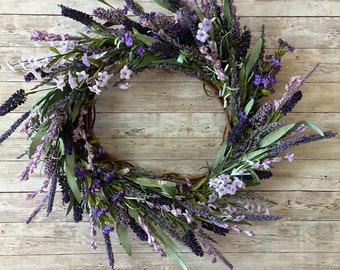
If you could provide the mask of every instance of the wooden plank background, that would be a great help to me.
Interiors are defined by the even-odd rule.
[[[331,140],[308,145],[294,149],[296,157],[295,163],[280,163],[274,170],[274,177],[257,188],[259,192],[279,203],[272,210],[273,214],[282,215],[285,219],[270,223],[254,223],[253,229],[257,236],[251,239],[231,234],[219,240],[219,247],[239,270],[258,269],[266,270],[277,269],[340,269],[340,140],[338,136]],[[132,87],[127,90],[111,89],[100,96],[96,126],[97,134],[110,152],[137,165],[160,172],[167,171],[195,173],[212,158],[220,142],[224,118],[218,102],[205,96],[200,83],[177,74],[158,71],[148,71],[133,78]],[[236,4],[243,23],[247,25],[255,37],[259,35],[262,24],[265,24],[267,45],[269,52],[274,46],[277,38],[281,37],[295,45],[296,51],[285,59],[283,69],[279,77],[279,89],[292,75],[303,74],[317,62],[321,66],[303,87],[304,97],[290,116],[290,121],[303,118],[311,119],[324,129],[340,130],[340,0],[237,0]],[[38,171],[30,181],[23,183],[17,179],[25,165],[25,160],[15,159],[27,146],[26,140],[20,134],[16,134],[0,146],[0,269],[40,269],[108,269],[104,247],[98,238],[99,248],[94,252],[87,246],[91,240],[89,224],[85,221],[74,225],[71,217],[65,216],[65,206],[58,202],[48,220],[42,212],[29,226],[23,222],[38,202],[29,203],[24,200],[27,193],[39,188],[42,180]],[[22,76],[11,72],[4,66],[6,61],[16,62],[21,56],[42,55],[47,51],[40,45],[29,40],[32,28],[60,33],[73,33],[80,25],[60,16],[57,4],[62,4],[89,12],[100,3],[96,1],[54,0],[0,0],[0,102],[4,101],[15,89],[31,87],[22,82]],[[126,256],[115,235],[113,241],[117,269],[173,270],[179,268],[168,258],[160,258],[147,246],[133,239],[133,257]],[[211,266],[209,257],[197,258],[184,247],[182,255],[189,269],[222,269],[221,263]],[[0,132],[4,130],[27,106],[1,119]],[[149,10],[157,8],[150,0],[143,0],[144,6]],[[123,5],[122,0],[111,0],[116,7]]]

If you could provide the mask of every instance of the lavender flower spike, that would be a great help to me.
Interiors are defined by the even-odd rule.
[[[110,265],[112,270],[114,270],[114,257],[112,249],[111,238],[110,240],[110,235],[108,234],[103,233],[104,240],[106,252],[108,259],[109,265]]]
[[[23,89],[19,89],[21,90],[18,90],[7,100],[0,106],[0,116],[3,116],[17,108],[17,107],[25,102],[27,98],[26,97],[25,91]]]
[[[25,119],[29,116],[30,112],[26,112],[6,131],[1,135],[0,136],[0,143],[1,143],[9,137],[20,125]]]
[[[67,7],[61,4],[59,6],[61,9],[61,14],[66,17],[70,18],[83,24],[87,26],[91,25],[91,24],[93,21],[93,17],[83,12]]]

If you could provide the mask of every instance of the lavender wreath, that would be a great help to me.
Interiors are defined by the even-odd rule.
[[[231,231],[253,235],[253,231],[241,229],[252,220],[276,220],[280,218],[269,213],[266,207],[273,202],[253,192],[246,191],[246,187],[260,184],[261,179],[271,178],[271,164],[285,159],[293,161],[293,153],[285,151],[290,147],[336,136],[334,131],[324,132],[311,122],[304,120],[286,125],[283,119],[302,98],[301,86],[317,67],[316,64],[305,76],[295,76],[288,82],[281,100],[263,99],[275,91],[276,77],[281,67],[281,59],[286,53],[294,51],[294,47],[278,38],[278,46],[273,54],[265,54],[264,43],[264,31],[251,48],[251,31],[241,27],[233,0],[227,0],[219,4],[214,0],[197,2],[188,0],[155,0],[167,13],[147,12],[137,3],[132,0],[126,0],[124,8],[115,8],[105,1],[99,0],[108,7],[95,9],[92,15],[60,5],[62,15],[82,23],[86,27],[76,35],[48,33],[44,31],[33,30],[32,40],[54,42],[48,47],[51,53],[44,59],[29,58],[20,60],[20,65],[26,70],[25,81],[39,81],[29,92],[19,89],[0,107],[1,116],[11,112],[26,101],[28,95],[43,94],[0,138],[1,143],[6,139],[25,121],[22,131],[27,134],[31,144],[26,153],[30,160],[20,179],[26,181],[41,161],[46,179],[40,189],[29,195],[29,200],[39,193],[44,193],[45,197],[25,222],[29,223],[45,204],[47,217],[52,210],[57,184],[61,187],[63,203],[67,205],[67,214],[72,210],[75,223],[81,221],[84,214],[88,215],[93,237],[99,229],[104,239],[109,264],[114,270],[114,260],[110,236],[114,228],[127,254],[131,255],[132,249],[129,239],[128,229],[132,230],[140,239],[152,246],[154,251],[162,256],[168,255],[183,268],[188,269],[179,254],[178,241],[188,246],[196,256],[211,255],[214,263],[219,258],[230,270],[233,266],[217,248],[206,232],[210,231],[224,236]],[[201,80],[205,91],[219,99],[226,116],[225,130],[222,143],[213,161],[204,174],[188,178],[178,174],[156,175],[115,158],[102,147],[93,130],[96,99],[109,83],[124,89],[129,87],[128,81],[133,74],[151,68],[172,69]],[[92,240],[91,246],[96,249],[96,243]],[[11,69],[15,69],[14,65],[8,64]]]

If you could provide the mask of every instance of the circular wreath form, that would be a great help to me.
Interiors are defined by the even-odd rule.
[[[304,120],[286,125],[283,119],[302,97],[300,87],[318,66],[316,64],[305,76],[294,76],[288,83],[281,99],[272,101],[267,98],[274,90],[283,55],[295,49],[280,38],[276,50],[271,54],[264,54],[264,33],[250,49],[251,39],[250,31],[240,27],[240,23],[232,0],[217,4],[215,0],[198,3],[182,0],[154,1],[166,9],[167,13],[145,12],[141,6],[131,0],[126,0],[124,8],[118,9],[101,0],[108,8],[96,8],[92,16],[61,5],[62,15],[80,22],[86,26],[78,35],[56,34],[33,30],[32,40],[54,42],[48,47],[51,53],[47,57],[22,59],[19,64],[27,70],[24,78],[27,82],[40,80],[28,93],[21,89],[14,93],[0,108],[0,115],[5,115],[24,103],[28,95],[42,93],[41,97],[0,138],[1,143],[22,123],[26,120],[23,131],[32,140],[27,151],[29,162],[20,179],[27,180],[41,160],[45,178],[42,187],[27,198],[32,199],[39,193],[46,194],[41,202],[27,219],[28,224],[46,203],[47,216],[51,213],[57,186],[61,186],[62,200],[67,206],[67,214],[72,210],[75,223],[81,221],[84,213],[88,214],[93,238],[91,248],[96,248],[95,236],[98,229],[102,232],[110,267],[115,268],[110,233],[115,229],[122,245],[128,254],[132,253],[128,230],[132,230],[142,241],[147,241],[156,253],[169,256],[183,268],[188,269],[179,254],[178,242],[187,245],[196,256],[211,255],[213,263],[219,258],[227,267],[232,268],[231,264],[215,246],[207,231],[211,231],[219,235],[225,235],[231,231],[242,232],[241,224],[247,225],[249,220],[275,220],[280,218],[270,214],[268,208],[273,202],[253,192],[246,191],[246,187],[259,184],[261,179],[271,178],[270,165],[284,159],[293,160],[293,154],[286,149],[299,144],[333,137],[337,134],[332,131],[323,132],[311,122]],[[133,74],[150,68],[158,68],[180,72],[202,81],[205,92],[221,100],[226,116],[226,125],[222,143],[206,173],[191,178],[174,173],[160,176],[147,172],[126,162],[118,160],[105,151],[94,134],[95,110],[96,97],[103,91],[108,91],[106,86],[111,82],[120,89],[129,88],[128,81]],[[251,237],[254,233],[250,230],[244,230]],[[307,128],[315,132],[307,133]]]

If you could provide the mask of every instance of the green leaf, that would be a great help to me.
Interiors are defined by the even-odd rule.
[[[126,253],[127,253],[130,257],[132,253],[130,241],[127,229],[121,224],[119,223],[117,223],[116,226],[117,233],[119,240],[121,243]]]
[[[263,45],[264,39],[261,37],[256,43],[253,48],[251,54],[247,60],[246,62],[245,71],[245,75],[246,79],[247,79],[254,66],[257,62],[258,61],[261,54]]]
[[[227,28],[227,30],[229,30],[231,25],[231,15],[229,1],[224,1],[223,10],[226,22]]]
[[[260,141],[259,146],[263,148],[264,147],[266,147],[277,141],[284,136],[290,131],[294,128],[295,128],[297,124],[295,123],[293,123],[279,128],[275,130],[274,130],[267,135]]]
[[[177,10],[173,8],[165,2],[161,0],[154,0],[155,3],[164,8],[172,12],[174,12]]]
[[[277,141],[291,131],[295,129],[299,126],[303,124],[307,125],[320,135],[324,137],[324,132],[312,122],[307,120],[303,120],[298,122],[287,125],[277,129],[271,132],[262,139],[259,143],[260,147],[265,147]]]
[[[324,136],[324,132],[317,126],[312,122],[307,120],[302,120],[304,121],[300,121],[299,124],[304,124],[310,127],[311,128],[320,135],[323,136]]]
[[[49,46],[48,45],[48,49],[58,55],[60,55],[60,53],[55,47]]]
[[[39,130],[36,134],[32,140],[29,149],[29,151],[28,155],[30,159],[35,152],[37,148],[41,143],[42,145],[42,137],[47,134],[47,129],[42,129],[44,130]]]
[[[98,1],[114,9],[115,8],[104,0],[96,0]]]
[[[245,155],[244,155],[242,160],[244,161],[248,161],[252,160],[257,157],[261,155],[269,149],[266,148],[263,148],[253,151],[250,152]]]
[[[145,45],[150,46],[154,43],[157,42],[159,42],[159,40],[149,36],[142,34],[141,34],[134,28],[133,27],[133,32],[132,36],[134,37],[145,44]]]
[[[201,203],[202,202],[207,203],[208,201],[206,197],[201,193],[199,192],[195,192],[195,194]]]
[[[173,252],[177,253],[181,251],[180,249],[172,240],[161,228],[157,226],[152,223],[148,223],[148,225],[150,229],[157,239],[159,239],[162,244],[166,247],[167,247],[171,248]]]
[[[73,155],[66,156],[65,163],[65,172],[68,184],[76,200],[80,203],[81,201],[81,193],[78,186],[77,180],[74,175],[74,171],[75,163],[74,153],[71,154]]]
[[[146,52],[141,59],[141,61],[137,62],[135,65],[131,66],[132,71],[133,70],[136,70],[143,67],[147,66],[156,61],[160,58],[154,55],[150,52]]]
[[[164,184],[161,186],[162,192],[163,190],[163,195],[168,196],[166,197],[174,198],[176,194],[176,183],[172,182],[168,182]]]
[[[223,142],[221,146],[219,148],[215,157],[211,166],[211,170],[210,174],[211,173],[215,170],[222,160],[225,154],[227,147],[227,142],[225,142],[227,141]],[[208,176],[210,177],[213,175]]]
[[[249,101],[244,109],[245,114],[248,115],[252,108],[254,104],[254,100],[253,98],[250,100]]]

